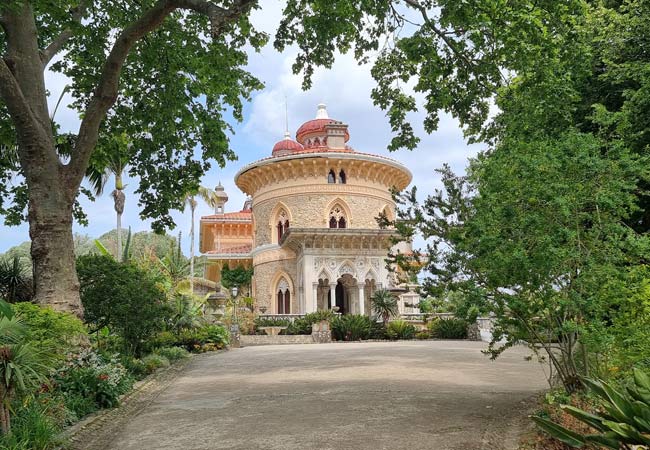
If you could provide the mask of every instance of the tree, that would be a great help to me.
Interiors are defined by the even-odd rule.
[[[85,311],[85,320],[93,328],[92,333],[106,326],[122,338],[127,352],[139,356],[148,338],[163,329],[171,314],[165,293],[159,286],[159,280],[131,263],[120,263],[109,257],[94,255],[86,255],[77,259],[77,268],[81,285],[81,297]]]
[[[195,273],[194,268],[194,262],[195,226],[195,211],[197,204],[196,198],[197,196],[207,203],[211,208],[215,207],[217,200],[214,191],[203,186],[199,186],[197,190],[190,193],[185,196],[184,205],[189,206],[191,213],[190,244],[190,292],[193,293],[193,278]]]
[[[390,318],[398,315],[398,305],[395,296],[389,291],[385,289],[379,289],[374,292],[371,298],[373,312],[378,316],[382,318],[384,325],[387,325]]]
[[[120,139],[114,137],[111,147],[107,149],[106,162],[100,165],[101,169],[96,165],[91,164],[88,169],[86,175],[92,187],[94,194],[98,196],[102,194],[110,176],[114,176],[114,189],[111,193],[114,203],[114,207],[116,214],[117,246],[116,244],[116,260],[122,261],[122,227],[121,220],[124,209],[125,203],[124,185],[122,177],[128,163],[129,159],[128,151],[129,145],[124,138]]]
[[[62,2],[11,0],[0,5],[0,118],[0,137],[4,146],[0,175],[0,188],[3,200],[2,210],[14,223],[24,217],[23,208],[28,205],[36,300],[62,309],[81,313],[71,231],[73,212],[79,212],[77,199],[82,181],[91,161],[97,162],[96,146],[103,147],[108,136],[128,135],[135,150],[129,163],[131,175],[140,177],[139,191],[144,208],[142,217],[154,217],[154,227],[161,229],[172,224],[168,211],[178,207],[183,193],[196,189],[200,177],[215,159],[220,164],[233,157],[225,131],[229,129],[221,111],[229,109],[241,121],[242,103],[261,83],[241,68],[246,64],[245,45],[258,50],[267,38],[251,28],[247,16],[255,0],[236,0],[223,5],[205,0],[147,0],[127,7],[110,1],[89,2],[85,0]],[[77,134],[61,134],[58,127],[49,116],[44,72],[48,67],[72,78],[69,90],[74,99],[73,107],[80,113],[81,122]],[[191,157],[199,141],[204,149],[199,161]],[[24,184],[14,185],[16,174],[24,180]],[[5,196],[13,199],[14,205],[5,204]]]

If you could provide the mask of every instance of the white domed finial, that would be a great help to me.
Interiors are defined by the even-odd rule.
[[[329,117],[326,109],[326,105],[324,103],[320,103],[318,106],[317,115],[316,114],[316,119],[328,119]]]
[[[287,131],[289,130],[285,131],[284,135],[284,139],[287,140],[291,140],[291,136],[289,131]]]

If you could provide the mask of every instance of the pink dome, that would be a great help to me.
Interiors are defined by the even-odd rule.
[[[304,150],[304,147],[300,144],[292,139],[291,140],[287,132],[284,139],[276,143],[273,148],[272,153],[273,156],[281,156],[295,152]]]

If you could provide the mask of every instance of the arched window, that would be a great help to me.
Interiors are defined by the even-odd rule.
[[[277,221],[275,225],[277,236],[277,243],[281,243],[280,242],[284,234],[288,231],[289,227],[289,219],[288,214],[284,208],[281,208],[278,212],[276,218]]]
[[[288,282],[283,278],[281,278],[278,284],[278,287],[276,295],[277,299],[277,314],[290,314],[290,304],[291,298],[289,286]]]
[[[279,221],[277,225],[277,238],[279,244],[284,232],[283,227],[283,225],[281,221]]]
[[[346,175],[343,169],[341,169],[339,173],[339,183],[344,184],[346,184]]]
[[[330,170],[328,174],[328,183],[332,184],[336,183],[336,179],[335,172],[332,170]]]
[[[329,214],[329,228],[346,228],[347,222],[344,210],[339,204],[335,204],[331,210]]]

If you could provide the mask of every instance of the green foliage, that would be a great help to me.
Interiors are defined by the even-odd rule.
[[[416,330],[415,326],[409,323],[404,320],[394,320],[389,323],[386,330],[386,333],[389,339],[395,340],[402,339],[413,339],[416,334]]]
[[[0,300],[0,409],[0,424],[3,435],[11,433],[10,414],[10,406],[17,394],[24,394],[30,391],[44,381],[53,364],[53,358],[48,348],[42,347],[38,348],[26,340],[29,330],[15,314],[12,306],[5,302]]]
[[[208,325],[203,327],[195,329],[185,330],[179,333],[174,344],[185,348],[189,351],[200,352],[210,350],[215,350],[223,348],[229,343],[229,332],[225,327],[218,325]]]
[[[419,340],[426,340],[431,338],[431,336],[429,332],[424,330],[420,330],[422,331],[418,331],[415,335],[415,338]]]
[[[607,346],[607,354],[610,359],[611,369],[617,372],[619,376],[629,374],[632,368],[636,366],[645,370],[650,370],[650,312],[650,268],[646,265],[632,269],[624,282],[624,286],[616,306],[616,312],[611,319],[612,323],[608,330],[611,340]]]
[[[256,328],[263,327],[288,327],[291,323],[290,319],[270,318],[255,318],[255,324]]]
[[[85,326],[79,318],[71,314],[54,311],[51,307],[43,307],[30,303],[18,303],[12,306],[16,315],[26,327],[25,339],[36,347],[49,349],[57,357],[62,357],[66,351],[78,345],[87,338],[87,331]]]
[[[167,357],[157,353],[153,353],[142,358],[142,362],[144,365],[147,373],[154,373],[157,369],[170,366],[170,361]]]
[[[431,336],[438,339],[467,339],[467,321],[460,319],[452,318],[450,319],[436,319],[429,322],[428,326]]]
[[[147,340],[163,329],[170,315],[170,308],[166,301],[165,294],[158,285],[158,280],[131,263],[119,263],[110,258],[102,256],[86,255],[77,259],[77,271],[81,286],[80,293],[85,312],[85,320],[96,330],[107,327],[123,339],[126,351],[137,356],[141,354]]]
[[[237,287],[241,291],[243,287],[249,289],[253,274],[253,268],[246,268],[241,265],[232,269],[227,266],[229,265],[224,265],[221,272],[221,283],[225,288],[229,290],[233,287]]]
[[[149,373],[146,366],[141,359],[132,356],[127,354],[121,354],[119,360],[120,362],[135,380],[140,380],[144,378]]]
[[[300,49],[292,70],[305,74],[304,87],[310,87],[315,66],[330,67],[337,52],[353,51],[358,60],[366,61],[373,55],[372,75],[378,85],[371,91],[374,103],[385,110],[392,129],[396,134],[388,148],[394,150],[400,147],[415,148],[419,141],[409,120],[421,104],[424,110],[424,130],[430,133],[438,128],[440,111],[444,110],[460,120],[469,135],[481,135],[483,123],[488,119],[489,101],[501,86],[507,85],[513,75],[525,72],[534,74],[547,68],[559,56],[571,58],[580,48],[569,54],[563,46],[575,42],[574,28],[584,21],[585,6],[582,1],[542,2],[519,0],[505,7],[501,4],[485,0],[466,2],[431,1],[426,3],[418,2],[363,1],[355,3],[314,0],[289,0],[275,40],[275,47],[281,50],[293,45]],[[417,93],[426,99],[422,102],[416,100]]]
[[[166,358],[171,362],[172,362],[187,358],[189,357],[189,352],[185,348],[179,347],[162,347],[164,348],[157,349],[155,353],[162,356]]]
[[[330,322],[335,315],[332,310],[320,310],[315,312],[307,314],[303,317],[298,318],[288,324],[288,327],[284,333],[290,335],[310,335],[312,332],[312,324],[324,321]],[[283,319],[274,319],[278,321]]]
[[[177,291],[173,293],[173,297],[170,302],[171,311],[168,326],[172,331],[177,332],[186,329],[194,328],[202,326],[205,322],[203,315],[203,302],[199,301],[193,296],[187,293]]]
[[[633,445],[650,446],[650,377],[637,368],[634,372],[634,386],[627,386],[627,392],[621,392],[602,380],[583,379],[587,388],[601,400],[603,411],[593,414],[568,405],[562,405],[563,410],[595,430],[595,434],[583,435],[567,429],[545,418],[539,417],[533,417],[538,426],[555,438],[572,447],[581,448],[588,444],[595,444],[616,450],[622,447],[628,448]]]
[[[88,413],[90,402],[81,402],[79,397],[92,400],[96,409],[115,407],[118,403],[119,396],[129,391],[133,384],[133,379],[125,368],[119,361],[117,356],[108,359],[88,349],[74,354],[69,354],[65,365],[57,370],[52,377],[57,389],[65,395],[67,407],[79,417]],[[67,403],[68,396],[71,403]]]
[[[397,300],[391,292],[385,289],[379,289],[374,292],[371,298],[372,309],[375,314],[382,319],[385,325],[386,325],[391,318],[398,315],[398,307]]]
[[[24,301],[30,301],[33,295],[33,291],[32,280],[25,265],[22,261],[19,256],[15,255],[12,257],[5,256],[0,258],[0,298],[12,303]]]
[[[368,316],[362,315],[337,315],[331,321],[331,326],[332,336],[335,340],[344,341],[353,341],[369,339],[373,328],[373,322]]]
[[[43,405],[33,397],[28,397],[22,401],[22,403],[14,406],[15,415],[12,419],[12,431],[10,435],[0,436],[0,448],[7,450],[52,450],[60,448],[62,443],[60,438],[60,434],[62,430],[61,424],[56,421],[52,414],[51,408],[59,406],[51,402],[47,405]]]
[[[173,287],[176,287],[179,283],[190,275],[190,261],[182,254],[181,247],[181,234],[179,233],[177,241],[170,246],[166,255],[162,258],[158,259],[158,262],[162,271],[171,281]]]

